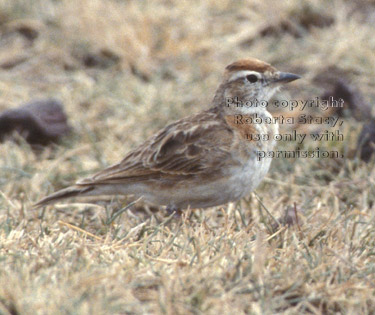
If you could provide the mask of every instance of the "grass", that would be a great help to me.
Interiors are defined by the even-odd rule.
[[[237,59],[251,56],[266,60],[282,70],[300,74],[304,77],[277,95],[279,99],[312,99],[323,94],[330,85],[316,79],[317,75],[328,76],[327,68],[337,67],[370,105],[375,96],[374,87],[375,42],[372,19],[375,9],[373,1],[278,1],[104,1],[98,0],[26,1],[0,2],[0,110],[14,107],[35,98],[52,96],[62,101],[74,130],[73,135],[37,154],[21,139],[0,143],[0,314],[109,314],[165,313],[170,314],[202,313],[293,314],[369,314],[374,312],[375,260],[374,256],[375,214],[374,161],[366,164],[353,155],[363,122],[347,116],[341,129],[346,141],[318,144],[323,147],[331,147],[345,154],[345,159],[274,159],[270,172],[257,191],[238,203],[204,210],[187,210],[179,220],[139,204],[126,209],[130,201],[122,198],[103,199],[96,204],[67,203],[32,211],[31,204],[49,193],[121,159],[125,153],[169,122],[207,107],[219,82],[224,66]],[[294,149],[296,143],[279,143],[278,149]],[[291,225],[285,224],[285,216],[290,219],[296,212],[299,220]],[[307,139],[303,148],[315,148],[317,144]]]

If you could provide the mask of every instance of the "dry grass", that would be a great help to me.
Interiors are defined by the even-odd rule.
[[[117,313],[216,314],[327,313],[358,314],[374,313],[375,259],[375,213],[374,162],[366,164],[356,159],[275,159],[268,177],[254,195],[236,204],[213,209],[188,211],[181,220],[167,217],[164,212],[152,213],[134,207],[115,217],[115,212],[126,206],[127,200],[115,199],[103,206],[70,204],[50,207],[42,211],[31,210],[30,205],[47,193],[72,183],[76,179],[117,161],[130,149],[168,122],[199,110],[210,101],[225,65],[236,59],[251,56],[265,60],[284,70],[301,74],[305,78],[280,94],[280,98],[310,99],[324,92],[324,87],[313,80],[316,75],[334,65],[342,70],[369,102],[375,98],[375,46],[374,27],[375,5],[373,1],[285,1],[146,1],[84,0],[41,1],[4,0],[0,4],[0,109],[10,108],[34,98],[52,96],[63,101],[76,133],[60,145],[36,155],[27,144],[8,141],[0,146],[0,314],[108,314]],[[353,150],[362,123],[348,117],[342,129],[346,141],[330,144],[343,153]],[[299,214],[299,224],[277,228],[274,218],[282,217],[286,209],[295,205]],[[86,67],[87,55],[101,59],[97,67]],[[281,143],[278,148],[295,146]],[[316,20],[325,27],[313,26]]]

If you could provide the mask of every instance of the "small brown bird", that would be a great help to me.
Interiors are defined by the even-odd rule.
[[[177,211],[188,207],[195,208],[204,208],[224,204],[244,197],[256,188],[269,170],[271,159],[260,159],[256,156],[259,151],[268,152],[273,150],[275,143],[272,136],[278,132],[278,123],[264,123],[265,119],[272,119],[272,115],[267,110],[267,102],[282,84],[299,79],[298,75],[280,72],[267,63],[252,58],[236,61],[226,67],[223,80],[217,90],[209,109],[177,121],[165,127],[138,147],[128,153],[122,161],[99,172],[88,178],[78,181],[75,185],[56,192],[44,198],[35,205],[37,207],[53,203],[61,199],[80,196],[115,195],[132,195],[143,198],[146,202],[155,205],[166,205],[168,211]],[[257,140],[256,135],[267,135],[268,139]],[[257,117],[259,123],[251,123]]]

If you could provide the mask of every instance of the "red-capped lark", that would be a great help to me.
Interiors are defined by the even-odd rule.
[[[267,106],[258,106],[268,101],[281,85],[299,79],[298,75],[281,72],[270,65],[257,59],[250,58],[237,61],[226,67],[222,82],[218,88],[209,109],[187,117],[168,125],[135,149],[129,152],[122,161],[78,182],[74,185],[56,192],[44,198],[35,205],[37,207],[53,203],[59,200],[72,197],[106,195],[134,195],[153,205],[166,206],[168,211],[176,211],[188,208],[203,208],[215,206],[235,201],[249,194],[258,186],[269,170],[271,159],[257,159],[257,152],[262,151],[267,152],[272,151],[275,145],[273,135],[278,133],[278,123],[264,123],[265,118],[272,120],[272,116],[267,110]],[[246,123],[256,117],[260,118],[261,123]],[[267,139],[258,139],[250,135],[267,135]]]

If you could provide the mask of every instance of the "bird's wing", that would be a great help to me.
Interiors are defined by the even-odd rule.
[[[173,178],[185,178],[189,176],[220,173],[222,165],[228,166],[240,163],[234,160],[231,153],[231,149],[233,145],[233,131],[214,113],[210,111],[206,111],[186,118],[167,126],[143,144],[128,154],[121,162],[77,183],[81,185],[92,184],[123,184],[129,181],[136,181],[152,179]]]

